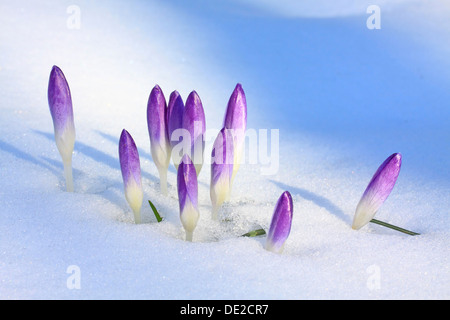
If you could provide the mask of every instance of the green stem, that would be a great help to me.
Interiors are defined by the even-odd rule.
[[[169,195],[168,194],[167,183],[167,168],[163,168],[162,170],[159,170],[160,183],[161,193],[165,196]]]
[[[390,224],[379,220],[373,219],[370,222],[395,230],[402,232],[406,234],[413,235],[420,235],[420,234],[415,232],[404,229]]]
[[[63,161],[65,179],[66,181],[66,186],[67,192],[74,192],[74,188],[72,172],[72,163],[71,159],[67,159],[69,160]]]
[[[218,211],[219,207],[218,209],[217,207],[213,205],[212,210],[211,219],[217,221],[218,219]]]
[[[186,231],[186,241],[192,242],[193,240],[193,231]]]
[[[141,224],[141,220],[140,211],[136,211],[138,212],[134,212],[135,225],[136,224]]]
[[[253,237],[266,234],[265,230],[263,229],[256,229],[258,230],[254,230],[244,234],[241,236],[248,237]]]

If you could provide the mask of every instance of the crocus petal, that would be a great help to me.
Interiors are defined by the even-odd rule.
[[[168,136],[170,144],[173,149],[178,142],[175,137],[172,137],[173,132],[178,129],[181,129],[183,125],[183,121],[184,105],[182,98],[177,91],[173,91],[170,96],[167,111],[167,124]],[[172,153],[172,158],[175,168],[178,169],[178,166],[181,160],[180,155],[176,155],[175,153]]]
[[[192,241],[193,232],[197,224],[199,218],[198,203],[198,189],[197,174],[194,165],[188,155],[184,155],[177,172],[177,184],[180,214],[180,220],[186,232],[186,240]]]
[[[394,153],[384,161],[375,173],[360,200],[357,206],[353,221],[352,228],[358,230],[372,220],[378,210],[390,194],[397,180],[401,167],[402,157],[400,153]]]
[[[152,158],[159,172],[161,189],[163,194],[167,194],[167,172],[170,161],[171,153],[171,148],[168,137],[167,124],[166,126],[167,112],[166,101],[163,93],[160,87],[157,84],[152,90],[149,97],[147,108],[147,119],[150,141]]]
[[[269,230],[267,237],[265,248],[270,251],[277,253],[281,253],[283,251],[285,242],[287,239],[290,233],[293,215],[293,203],[292,198],[289,192],[285,191],[280,197],[277,202],[272,218]]]
[[[67,191],[73,191],[72,166],[72,156],[75,140],[75,130],[72,103],[70,90],[66,79],[61,69],[54,65],[49,76],[48,95],[48,100],[50,111],[53,121],[55,140],[58,149],[63,161],[67,187]]]
[[[189,133],[191,142],[191,146],[190,155],[196,169],[197,175],[199,174],[203,164],[203,155],[205,146],[204,137],[206,126],[205,115],[201,100],[197,93],[194,91],[192,91],[187,98],[183,116],[183,128]]]
[[[233,181],[237,172],[239,168],[243,153],[244,148],[246,125],[247,127],[247,108],[246,97],[242,85],[238,83],[235,88],[230,98],[227,106],[226,113],[224,119],[223,127],[227,128],[232,130],[234,141],[235,152],[234,153],[234,163],[232,181]]]
[[[140,223],[140,214],[143,198],[143,193],[141,177],[140,161],[138,151],[135,142],[129,133],[124,129],[121,134],[119,142],[119,157],[126,199],[134,213],[135,223]]]
[[[217,220],[217,211],[228,198],[230,191],[232,174],[233,174],[234,151],[233,144],[233,137],[228,129],[223,128],[219,133],[214,143],[211,156],[211,171],[210,194],[212,205],[212,218]]]

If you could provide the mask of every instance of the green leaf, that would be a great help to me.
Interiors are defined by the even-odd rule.
[[[265,235],[266,233],[264,229],[256,229],[258,230],[254,230],[244,234],[241,236],[248,237],[254,237],[262,235]]]
[[[156,208],[150,200],[148,200],[150,207],[151,207],[154,214],[156,218],[158,223],[162,221],[163,220],[159,214]]]

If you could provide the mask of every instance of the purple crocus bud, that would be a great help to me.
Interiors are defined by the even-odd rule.
[[[217,137],[214,143],[211,156],[211,170],[210,193],[212,204],[212,218],[217,221],[217,212],[224,202],[228,199],[231,185],[231,180],[233,172],[234,153],[233,142],[233,137],[228,129],[222,128]]]
[[[287,239],[290,233],[293,215],[293,203],[292,198],[289,192],[285,191],[279,198],[274,211],[271,222],[269,230],[267,237],[265,248],[270,251],[277,253],[281,253],[283,251],[285,242]]]
[[[190,137],[190,144],[191,148],[190,152],[191,158],[193,162],[198,176],[202,167],[203,163],[204,156],[203,155],[205,146],[204,137],[206,126],[205,115],[201,100],[197,93],[193,90],[189,95],[186,101],[183,117],[183,128],[189,133]]]
[[[397,180],[401,167],[402,157],[400,153],[394,153],[384,161],[375,173],[360,200],[357,206],[353,221],[352,228],[358,230],[372,220],[378,210],[390,194]]]
[[[178,142],[175,136],[172,136],[175,130],[182,129],[183,123],[184,104],[182,98],[178,92],[179,91],[173,91],[170,96],[168,105],[167,114],[167,124],[168,136],[172,150]],[[172,158],[175,168],[178,169],[178,166],[181,160],[181,155],[172,152]]]
[[[56,144],[63,161],[67,192],[74,192],[72,172],[72,156],[75,140],[75,130],[72,103],[71,95],[69,87],[65,77],[61,69],[54,65],[50,74],[48,89],[48,101],[51,115],[53,120],[54,132]]]
[[[125,196],[134,214],[135,223],[139,224],[141,220],[140,218],[140,214],[143,198],[143,191],[141,177],[140,159],[136,145],[131,135],[123,128],[119,142],[119,157],[124,186]]]
[[[171,155],[171,148],[169,140],[166,121],[167,117],[167,110],[165,97],[160,87],[157,84],[152,90],[149,97],[147,108],[147,121],[150,140],[151,154],[154,162],[159,172],[161,191],[164,195],[167,195],[167,173]]]
[[[180,213],[180,220],[186,232],[186,241],[192,241],[193,236],[193,232],[197,224],[199,218],[198,203],[198,189],[197,174],[194,165],[188,155],[184,155],[177,171],[177,184]]]
[[[245,134],[247,123],[247,106],[245,94],[243,90],[242,85],[238,83],[235,88],[230,98],[228,103],[224,120],[223,127],[230,129],[233,135],[234,141],[234,166],[233,168],[232,183],[239,168],[243,153],[245,140]]]

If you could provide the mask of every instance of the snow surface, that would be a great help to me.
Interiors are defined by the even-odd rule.
[[[381,30],[368,30],[366,7],[378,1],[260,1],[245,0],[209,1],[38,1],[0,1],[0,299],[450,299],[449,240],[449,197],[450,5],[443,1],[381,1]],[[210,220],[209,169],[206,165],[199,176],[200,219],[192,243],[183,241],[184,233],[178,215],[175,168],[169,167],[169,197],[160,196],[157,169],[151,159],[145,114],[150,88],[159,83],[167,98],[172,90],[178,90],[185,100],[191,90],[197,90],[204,104],[208,128],[219,129],[228,99],[236,83],[241,82],[247,96],[249,129],[280,129],[279,169],[275,175],[261,175],[261,164],[242,164],[235,181],[231,200],[222,210],[223,222]],[[53,137],[53,129],[47,102],[48,77],[53,64],[63,69],[72,91],[77,138],[73,158],[75,193],[66,193],[62,164]],[[403,153],[403,165],[396,187],[375,218],[421,233],[414,237],[371,224],[356,232],[350,226],[357,203],[377,167],[393,152]],[[117,145],[122,128],[128,129],[139,147],[146,199],[152,200],[166,220],[158,224],[145,202],[142,209],[144,224],[136,225],[123,193]],[[267,228],[277,199],[285,189],[292,193],[295,210],[291,234],[281,256],[264,250],[265,237],[243,238],[242,234],[259,226]],[[67,26],[71,4],[80,8],[80,29],[72,29]],[[72,266],[76,266],[80,272],[80,289],[67,288]]]

